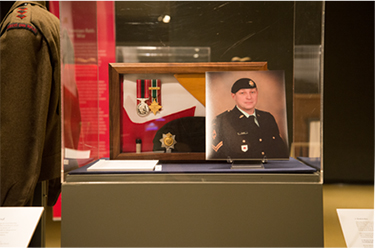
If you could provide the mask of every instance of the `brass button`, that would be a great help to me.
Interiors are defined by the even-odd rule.
[[[264,152],[260,153],[263,155],[266,153]]]
[[[275,139],[275,136],[271,137],[274,139]]]
[[[262,142],[262,139],[260,137],[259,142]]]
[[[241,141],[244,143],[246,143],[246,140]]]

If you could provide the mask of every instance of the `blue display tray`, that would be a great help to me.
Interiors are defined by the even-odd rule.
[[[321,169],[321,161],[320,157],[308,158],[310,157],[298,157],[297,159],[310,166],[319,170]]]
[[[264,168],[240,169],[231,169],[231,164],[224,162],[214,162],[208,161],[192,163],[193,162],[173,163],[160,163],[162,169],[159,171],[88,171],[87,169],[98,161],[95,161],[89,164],[69,172],[70,175],[83,174],[117,174],[152,173],[156,174],[181,173],[313,173],[317,171],[317,168],[312,167],[307,164],[303,163],[296,159],[291,158],[288,160],[271,160],[264,164]]]

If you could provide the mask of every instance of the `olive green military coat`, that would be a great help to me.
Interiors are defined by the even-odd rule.
[[[0,171],[1,175],[1,206],[17,206],[28,205],[32,198],[35,187],[38,181],[60,178],[61,158],[60,78],[60,53],[59,20],[41,4],[37,2],[22,1],[15,3],[0,25],[1,30],[0,43],[0,61],[1,69],[0,73],[1,93],[0,105],[1,109],[1,131],[0,135],[1,157]]]

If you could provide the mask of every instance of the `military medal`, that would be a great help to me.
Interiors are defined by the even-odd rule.
[[[146,116],[149,114],[150,110],[148,105],[149,99],[149,93],[148,89],[150,84],[150,80],[142,80],[138,79],[137,82],[137,104],[138,102],[137,109],[137,114],[142,117]]]
[[[161,96],[160,92],[161,88],[161,81],[158,79],[152,79],[151,81],[151,85],[149,88],[151,95],[151,103],[149,106],[150,110],[156,115],[157,111],[158,113],[162,107],[160,104],[161,104]]]
[[[161,108],[161,106],[157,103],[155,99],[154,99],[150,106],[149,105],[149,109],[154,113],[155,116],[156,114]]]
[[[174,149],[174,145],[177,143],[175,139],[175,135],[172,135],[170,132],[166,134],[163,134],[163,136],[160,140],[161,143],[163,144],[160,146],[166,148],[166,153],[171,153],[171,149]]]
[[[150,110],[148,106],[145,102],[147,99],[137,99],[141,101],[137,106],[137,114],[142,117],[147,116],[149,114]]]

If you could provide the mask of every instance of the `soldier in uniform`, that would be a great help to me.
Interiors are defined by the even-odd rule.
[[[274,117],[270,113],[256,109],[258,97],[258,90],[255,82],[248,78],[241,78],[232,85],[231,94],[236,104],[234,108],[218,115],[213,122],[212,135],[211,158],[216,159],[254,159],[281,158],[288,158],[288,149],[279,133],[279,129]]]
[[[1,96],[0,100],[1,114],[1,126],[0,139],[1,159],[0,163],[1,179],[1,206],[20,206],[31,205],[34,192],[37,182],[49,180],[48,205],[53,205],[60,192],[61,151],[60,82],[60,27],[58,18],[46,10],[45,3],[29,1],[16,1],[0,25],[0,35]]]

